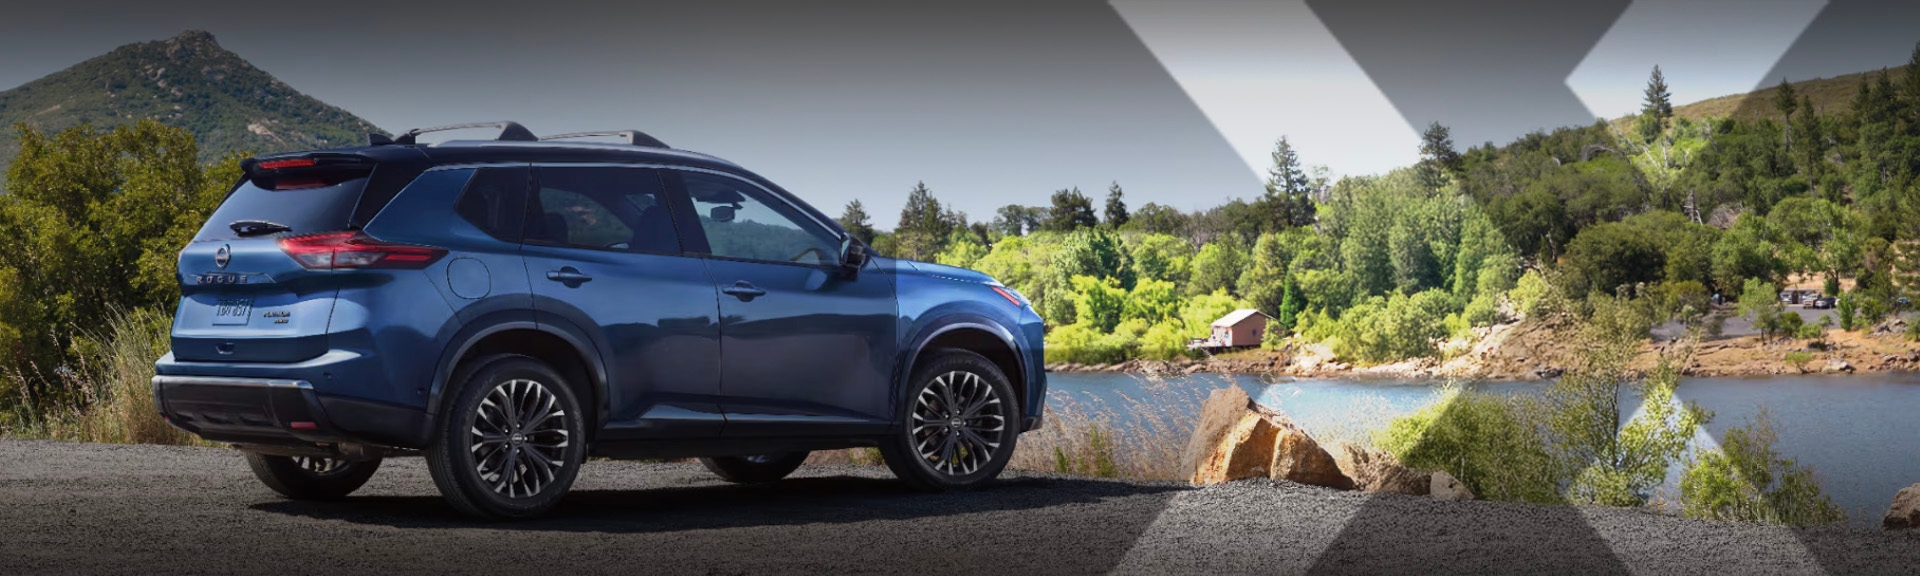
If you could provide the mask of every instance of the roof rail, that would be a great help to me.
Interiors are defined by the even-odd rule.
[[[572,133],[548,136],[539,139],[545,141],[591,137],[603,137],[616,136],[627,140],[628,145],[672,149],[667,144],[643,132],[636,130],[616,130],[614,131],[603,131]]]
[[[418,128],[410,130],[392,139],[392,143],[407,145],[412,145],[416,143],[416,137],[422,134],[434,132],[478,128],[498,128],[501,132],[492,140],[501,141],[519,141],[534,142],[540,139],[519,123],[508,121],[449,125],[429,128]]]

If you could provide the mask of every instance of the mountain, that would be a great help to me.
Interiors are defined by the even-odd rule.
[[[367,133],[381,131],[366,120],[303,94],[218,45],[212,34],[194,29],[166,40],[126,45],[56,73],[0,93],[0,175],[19,149],[14,123],[24,123],[44,131],[55,131],[86,123],[101,127],[129,124],[145,117],[191,131],[198,139],[202,160],[212,160],[232,151],[261,153],[346,146],[365,142]]]

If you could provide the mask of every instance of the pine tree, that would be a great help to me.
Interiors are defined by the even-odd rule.
[[[902,211],[899,224],[894,232],[900,257],[917,260],[930,260],[944,249],[948,238],[954,229],[960,225],[958,215],[942,207],[924,182],[920,182],[910,191],[907,203]]]
[[[1907,67],[1904,85],[1904,91],[1910,105],[1920,111],[1920,44],[1916,44],[1915,50]]]
[[[1423,141],[1420,148],[1421,160],[1416,167],[1416,173],[1421,184],[1430,191],[1437,191],[1448,184],[1452,175],[1462,168],[1463,160],[1454,147],[1449,128],[1434,121],[1423,134]]]
[[[1773,103],[1782,114],[1783,121],[1785,125],[1785,144],[1789,153],[1793,152],[1795,145],[1794,140],[1796,136],[1793,115],[1799,105],[1799,101],[1792,85],[1784,76],[1776,92]]]
[[[1661,69],[1656,65],[1653,70],[1647,87],[1645,91],[1645,101],[1642,112],[1644,114],[1651,114],[1662,120],[1670,119],[1673,114],[1673,109],[1670,92]]]
[[[1777,90],[1774,99],[1774,105],[1782,114],[1786,118],[1791,118],[1796,110],[1800,102],[1797,93],[1790,82],[1784,76]]]
[[[1282,136],[1277,143],[1272,155],[1273,163],[1265,186],[1266,192],[1260,207],[1271,219],[1269,230],[1312,224],[1314,218],[1314,208],[1311,197],[1313,191],[1312,180],[1302,166],[1297,154],[1286,137]]]
[[[1117,229],[1127,223],[1130,217],[1127,207],[1123,199],[1123,190],[1116,180],[1111,186],[1105,205],[1104,215],[1106,224],[1111,227]]]
[[[870,218],[860,201],[856,199],[847,204],[842,216],[838,220],[839,224],[850,234],[862,243],[871,244],[875,233],[870,223]]]
[[[1093,209],[1091,200],[1076,187],[1072,189],[1062,189],[1055,192],[1052,197],[1052,205],[1043,228],[1047,230],[1059,232],[1070,232],[1077,229],[1097,226],[1098,219]]]
[[[1297,319],[1302,307],[1301,299],[1296,285],[1290,275],[1285,284],[1283,299],[1278,311],[1277,322],[1283,329],[1291,332],[1297,323]]]

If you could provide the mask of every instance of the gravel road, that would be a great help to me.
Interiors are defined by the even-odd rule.
[[[389,460],[368,486],[345,502],[315,503],[282,500],[252,479],[237,453],[220,449],[98,445],[0,439],[0,574],[407,574],[411,573],[634,574],[910,573],[914,574],[1563,573],[1711,574],[1788,573],[1913,573],[1920,569],[1920,535],[1829,529],[1802,530],[1683,520],[1628,510],[1480,502],[1444,503],[1408,496],[1344,493],[1284,483],[1250,481],[1209,488],[1015,474],[976,492],[934,495],[910,493],[878,467],[808,467],[784,483],[745,487],[722,484],[696,464],[590,462],[572,496],[547,519],[511,524],[470,523],[441,503],[420,459]]]

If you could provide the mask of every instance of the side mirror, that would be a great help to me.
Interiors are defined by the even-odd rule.
[[[848,239],[844,244],[841,262],[842,270],[849,279],[857,278],[859,271],[869,262],[871,254],[865,247]]]

